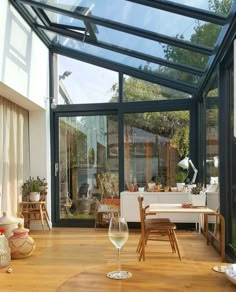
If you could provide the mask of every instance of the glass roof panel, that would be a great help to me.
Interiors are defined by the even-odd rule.
[[[191,18],[146,6],[134,3],[124,0],[115,1],[113,0],[80,0],[82,1],[76,0],[33,0],[36,2],[47,4],[53,7],[64,9],[67,11],[73,12],[78,15],[84,15],[98,17],[104,20],[110,20],[127,25],[143,29],[171,37],[177,37],[190,42],[201,45],[214,46],[218,36],[221,27],[215,24],[209,23]],[[213,28],[214,34],[211,34],[211,37],[194,37],[197,30],[209,25]]]
[[[58,55],[58,66],[59,78],[58,87],[59,95],[58,104],[75,104],[94,103],[117,102],[118,100],[118,73],[116,72],[99,67],[64,56]],[[70,74],[65,75],[66,71]],[[116,88],[116,90],[112,90],[112,88]]]
[[[59,14],[49,11],[45,10],[45,12],[47,16],[50,20],[53,23],[70,26],[79,27],[77,28],[82,28],[82,26],[85,30],[85,26],[83,21],[75,18],[69,17],[65,15]]]
[[[154,0],[68,0],[11,0],[17,2],[16,9],[20,7],[19,12],[28,19],[34,29],[39,30],[39,35],[46,45],[56,49],[65,48],[65,53],[76,55],[82,53],[81,60],[88,60],[91,54],[91,63],[98,64],[104,63],[104,67],[110,68],[114,65],[116,70],[166,86],[189,93],[197,94],[202,92],[203,80],[213,68],[220,49],[222,40],[229,38],[227,34],[232,28],[231,17],[226,18],[230,12],[235,13],[234,0]]]
[[[131,50],[162,59],[167,59],[177,64],[187,65],[201,69],[205,69],[209,58],[208,56],[195,52],[191,52],[191,58],[187,58],[189,55],[189,51],[184,49],[179,48],[159,42],[151,40],[127,33],[108,28],[98,25],[93,25],[94,28],[93,33],[95,33],[97,39],[101,44],[114,45],[120,48]],[[61,14],[45,11],[47,15],[53,23],[68,25],[68,28],[74,27],[79,29],[84,28],[85,29],[84,22]],[[170,51],[179,51],[186,58],[173,58],[174,54],[169,54]]]
[[[92,55],[118,63],[135,68],[144,72],[155,76],[159,76],[166,77],[173,80],[185,81],[193,85],[195,85],[200,81],[200,77],[192,74],[184,73],[180,71],[156,64],[135,58],[111,51],[82,42],[74,39],[70,39],[61,35],[56,34],[49,32],[45,30],[47,35],[55,45],[59,45],[66,48],[72,49],[74,50]]]
[[[124,75],[123,77],[124,83],[123,87],[124,85],[123,95],[124,101],[131,102],[141,101],[146,100],[169,100],[174,99],[191,98],[192,96],[193,95],[187,93],[176,90],[163,86],[143,80],[126,75]]]
[[[192,56],[191,60],[183,58],[177,60],[176,58],[174,61],[168,53],[169,51],[178,50],[182,51],[183,54],[186,53],[186,55],[190,53],[188,50],[177,48],[177,47],[154,41],[133,35],[126,33],[107,28],[101,26],[97,26],[97,35],[96,33],[97,40],[103,42],[117,46],[137,51],[143,53],[148,54],[155,57],[166,59],[168,59],[179,64],[189,65],[200,69],[204,69],[206,67],[209,57],[205,55],[199,53],[191,52],[191,56]],[[197,62],[194,62],[194,59],[197,60]]]
[[[189,6],[196,8],[202,9],[208,11],[212,11],[218,15],[225,16],[226,16],[229,14],[232,4],[233,0],[229,0],[225,1],[226,0],[221,0],[215,1],[215,3],[214,5],[214,1],[200,0],[191,1],[189,0],[171,0],[171,2],[173,2],[184,5]]]

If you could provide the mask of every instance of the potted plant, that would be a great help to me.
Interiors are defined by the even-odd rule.
[[[130,183],[132,184],[129,184],[128,188],[130,192],[134,192],[135,191],[135,187],[134,184]]]
[[[175,177],[176,181],[177,190],[179,191],[183,191],[183,189],[185,185],[185,183],[184,182],[187,176],[186,172],[180,169],[177,172]]]
[[[154,191],[160,191],[162,187],[162,182],[160,177],[158,176],[156,176],[154,182],[155,180],[155,184],[153,188]]]
[[[206,204],[206,194],[204,190],[202,185],[199,182],[196,186],[191,189],[191,198],[192,206],[205,206]]]
[[[22,187],[22,192],[23,196],[29,195],[29,200],[32,201],[39,201],[40,199],[40,192],[45,191],[47,188],[47,183],[45,179],[40,179],[38,176],[35,180],[33,177],[30,177],[29,179],[25,181]]]

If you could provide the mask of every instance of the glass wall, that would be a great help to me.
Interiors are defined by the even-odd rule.
[[[59,105],[64,105],[53,109],[53,120],[58,129],[58,144],[55,140],[56,164],[58,160],[59,175],[55,180],[55,188],[56,196],[55,205],[56,210],[55,220],[57,225],[78,226],[82,225],[91,226],[97,219],[97,209],[109,204],[109,208],[117,208],[120,204],[120,191],[127,190],[131,186],[149,188],[149,183],[155,184],[156,190],[164,191],[176,191],[176,183],[179,182],[180,173],[182,181],[188,178],[188,172],[177,167],[179,161],[190,154],[190,141],[189,137],[191,94],[168,88],[161,85],[141,80],[132,76],[123,75],[119,73],[79,61],[61,56],[57,56],[58,64],[57,69],[59,73],[58,84],[58,99]],[[174,104],[167,105],[166,100],[174,100]],[[143,109],[143,105],[146,100],[145,111]]]
[[[59,73],[58,99],[57,104],[80,104],[113,102],[117,102],[118,98],[116,93],[118,89],[118,73],[113,71],[109,70],[73,59],[58,55],[58,75]],[[114,87],[116,84],[116,89],[114,92]]]
[[[177,165],[180,160],[181,159],[189,154],[189,111],[174,111],[172,112],[150,112],[125,114],[124,119],[124,135],[125,187],[126,189],[133,188],[144,187],[148,189],[149,183],[157,184],[158,190],[168,190],[172,187],[176,187],[176,181]],[[186,179],[188,174],[186,171]]]
[[[235,66],[236,52],[234,52],[234,68],[232,64],[229,69],[230,82],[231,102],[230,109],[231,107],[231,115],[230,119],[232,127],[231,130],[231,150],[230,157],[231,165],[230,163],[231,173],[231,180],[232,178],[231,185],[231,199],[230,203],[231,203],[232,220],[231,224],[232,228],[231,232],[232,234],[232,244],[234,251],[234,255],[236,258],[236,175],[235,177],[236,169],[236,165],[234,162],[234,157],[236,157],[236,97],[235,76],[235,70],[236,70]]]
[[[218,104],[218,99],[217,97],[213,98],[207,98],[206,121],[206,182],[207,184],[211,184],[218,185],[219,169],[219,147],[218,143],[219,135]]]
[[[186,93],[153,83],[126,75],[125,74],[123,79],[124,89],[124,93],[123,100],[129,102],[139,101],[152,100],[170,100],[177,99],[190,98],[193,96],[191,95]]]
[[[118,199],[119,195],[118,178],[118,130],[117,117],[114,115],[109,115],[79,116],[59,117],[59,175],[60,219],[89,219],[94,218],[94,213],[96,208],[99,203],[109,199]],[[116,200],[113,200],[113,202],[120,203]]]

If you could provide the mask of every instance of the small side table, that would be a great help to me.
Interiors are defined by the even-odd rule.
[[[50,219],[47,210],[45,201],[32,202],[28,201],[22,201],[21,203],[20,201],[20,206],[19,213],[21,213],[24,217],[25,223],[28,224],[29,229],[31,220],[40,220],[41,222],[42,228],[44,231],[44,218],[46,222],[49,229],[50,231]]]

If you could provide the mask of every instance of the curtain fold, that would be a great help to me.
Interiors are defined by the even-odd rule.
[[[1,215],[4,210],[10,216],[16,216],[19,203],[22,198],[21,191],[21,187],[25,178],[27,178],[29,174],[29,148],[28,125],[28,111],[24,109],[12,102],[0,96],[0,207]]]

